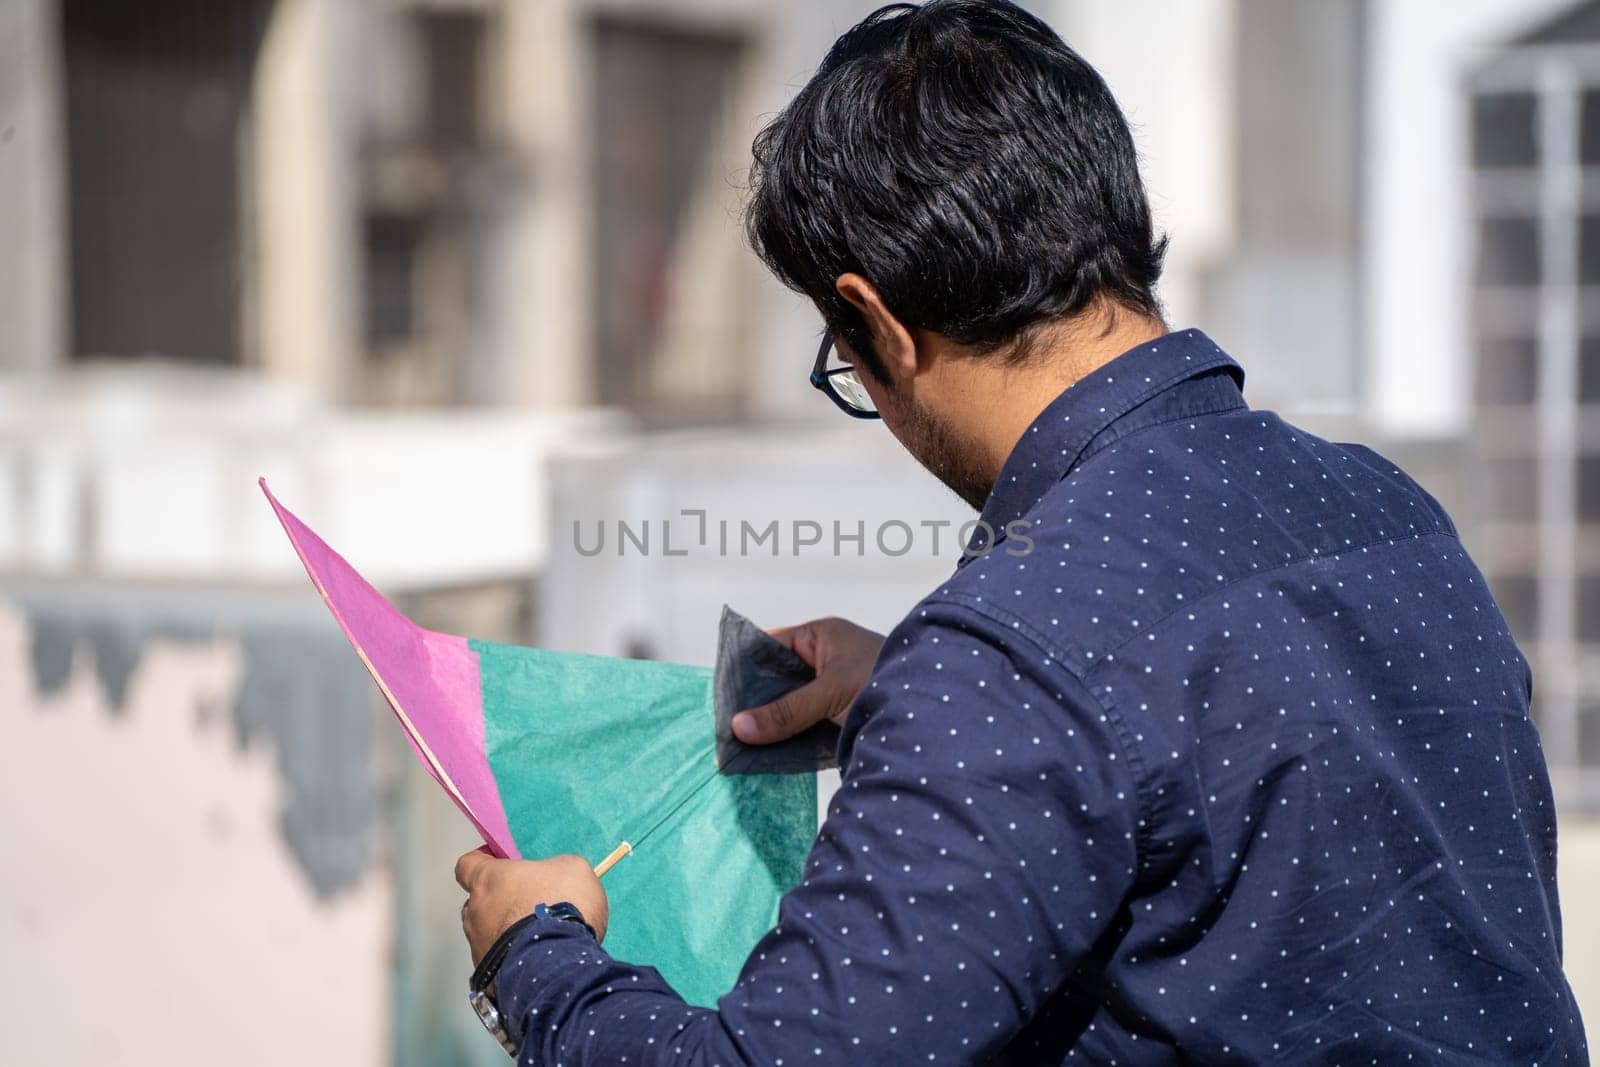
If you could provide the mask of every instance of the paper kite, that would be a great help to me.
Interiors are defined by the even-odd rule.
[[[732,739],[727,724],[732,712],[770,699],[810,676],[804,664],[736,614],[725,613],[718,669],[517,647],[433,632],[411,622],[274,497],[260,483],[314,584],[403,726],[420,760],[497,855],[514,858],[576,853],[597,864],[626,841],[633,850],[604,876],[612,913],[605,948],[620,960],[654,966],[688,1002],[708,1006],[732,988],[748,952],[775,921],[779,896],[798,883],[816,830],[816,779],[810,771],[826,761],[834,734],[815,730],[771,751],[749,748]]]

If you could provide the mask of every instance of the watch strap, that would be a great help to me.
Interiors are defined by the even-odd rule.
[[[511,924],[494,942],[475,968],[469,984],[469,1002],[485,1027],[507,1053],[515,1058],[517,1050],[507,1031],[494,996],[490,989],[512,946],[527,926],[540,919],[557,919],[581,925],[593,937],[595,932],[575,906],[566,901],[553,904],[538,904],[533,913]]]

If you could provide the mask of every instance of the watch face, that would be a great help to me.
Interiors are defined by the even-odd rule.
[[[469,1002],[485,1028],[500,1044],[509,1055],[515,1057],[516,1050],[502,1024],[501,1017],[493,1000],[486,991],[477,990],[469,993]]]

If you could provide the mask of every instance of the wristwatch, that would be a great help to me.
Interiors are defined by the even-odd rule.
[[[468,1000],[483,1025],[509,1055],[515,1058],[517,1049],[507,1032],[496,1002],[493,983],[511,947],[526,926],[539,919],[557,919],[577,923],[594,936],[594,931],[585,920],[577,907],[569,902],[559,902],[552,904],[538,904],[533,913],[515,922],[499,936],[477,965],[470,980]]]

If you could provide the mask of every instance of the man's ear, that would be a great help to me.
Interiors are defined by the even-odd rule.
[[[915,342],[909,330],[888,309],[876,287],[864,277],[855,273],[844,273],[836,279],[835,287],[838,294],[860,311],[866,323],[877,355],[891,376],[900,380],[907,380],[916,374],[917,366],[917,351]]]

